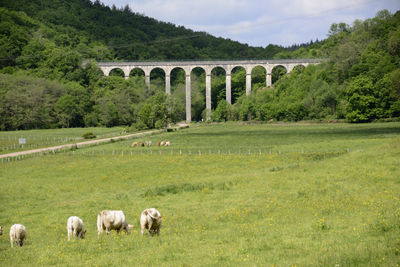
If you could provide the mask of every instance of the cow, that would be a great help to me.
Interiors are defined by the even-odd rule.
[[[86,231],[84,228],[83,220],[76,216],[70,216],[67,221],[67,225],[68,241],[70,241],[70,236],[73,234],[74,237],[83,239],[85,237]]]
[[[144,142],[141,141],[140,144],[141,147],[144,147],[145,146]]]
[[[160,146],[164,146],[166,141],[161,141],[160,144]]]
[[[166,141],[165,144],[165,146],[170,146],[170,141]]]
[[[138,142],[133,142],[131,146],[131,147],[135,147],[138,146]]]
[[[3,228],[4,227],[0,226],[0,235],[4,234],[3,233]]]
[[[141,215],[140,221],[141,225],[141,233],[143,237],[145,229],[148,230],[150,235],[154,235],[155,233],[158,235],[160,234],[160,230],[162,221],[162,217],[159,211],[154,208],[150,208],[144,210]]]
[[[24,226],[20,224],[15,224],[11,226],[10,231],[10,239],[11,247],[13,247],[14,242],[21,247],[23,246],[25,240],[27,235],[25,226]]]
[[[124,214],[123,211],[119,210],[103,210],[98,214],[97,223],[98,237],[100,237],[100,234],[105,230],[108,236],[111,230],[116,230],[117,232],[118,233],[123,230],[128,234],[129,234],[129,227]]]
[[[145,141],[145,145],[149,147],[153,144],[152,143],[151,141]]]

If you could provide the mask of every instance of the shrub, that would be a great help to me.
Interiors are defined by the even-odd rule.
[[[85,133],[81,136],[85,139],[91,139],[96,138],[96,135],[93,133],[91,132],[87,132]]]

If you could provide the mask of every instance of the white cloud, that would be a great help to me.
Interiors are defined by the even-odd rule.
[[[135,11],[146,14],[146,15],[170,22],[173,22],[179,24],[193,24],[204,23],[209,24],[225,22],[229,23],[235,20],[239,16],[243,16],[251,12],[246,0],[205,0],[199,1],[177,0],[171,0],[167,1],[163,0],[150,0],[146,1],[140,0],[131,1],[130,7]]]

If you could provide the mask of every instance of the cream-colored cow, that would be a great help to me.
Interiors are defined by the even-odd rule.
[[[70,241],[70,237],[73,233],[74,238],[81,238],[83,239],[85,237],[86,231],[84,228],[83,220],[76,216],[72,216],[68,218],[67,223],[68,241]]]
[[[11,226],[10,231],[10,239],[11,247],[13,247],[13,244],[16,243],[21,247],[23,246],[25,240],[27,235],[25,226],[24,226],[20,224],[15,224]]]
[[[128,234],[129,234],[129,226],[126,220],[126,218],[122,210],[103,210],[98,214],[97,223],[98,236],[105,230],[107,234],[109,234],[111,230],[116,230],[118,233],[123,230]]]
[[[154,208],[150,208],[144,210],[141,215],[140,221],[141,225],[141,232],[143,236],[145,229],[149,231],[150,235],[154,235],[155,233],[158,235],[160,234],[160,230],[162,221],[162,217],[159,211]]]

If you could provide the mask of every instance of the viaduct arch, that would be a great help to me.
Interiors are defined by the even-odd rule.
[[[323,61],[320,59],[292,59],[288,60],[235,60],[231,61],[227,60],[219,61],[177,61],[155,62],[147,61],[139,62],[97,62],[106,77],[110,74],[111,70],[118,68],[123,71],[126,79],[128,79],[131,70],[138,68],[144,71],[146,84],[147,88],[150,89],[150,74],[153,69],[159,68],[165,71],[165,88],[166,94],[171,94],[171,71],[176,68],[180,68],[185,71],[186,79],[186,121],[191,122],[191,71],[195,68],[201,68],[205,71],[206,77],[206,120],[210,120],[211,108],[211,73],[213,69],[219,67],[225,70],[226,74],[226,101],[231,103],[231,72],[236,67],[243,67],[246,72],[246,95],[251,94],[251,75],[253,68],[260,66],[266,69],[266,86],[272,86],[272,69],[277,66],[283,66],[289,74],[296,66],[300,65],[305,67],[310,64],[318,64]]]

